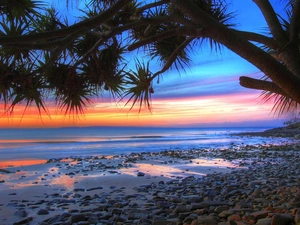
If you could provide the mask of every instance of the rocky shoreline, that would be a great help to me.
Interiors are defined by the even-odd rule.
[[[115,179],[119,179],[122,168],[132,167],[136,164],[155,158],[167,157],[169,160],[160,163],[170,165],[177,163],[193,162],[200,158],[221,158],[236,165],[228,173],[220,172],[214,172],[205,176],[175,176],[171,179],[166,179],[162,176],[156,178],[157,180],[134,185],[134,182],[147,177],[147,171],[137,171],[134,180],[127,182],[133,182],[133,188],[126,187],[126,179],[123,185],[104,187],[100,185],[74,189],[68,192],[59,190],[55,193],[45,193],[30,201],[22,199],[14,200],[0,207],[11,207],[15,209],[14,217],[18,218],[11,224],[70,225],[121,225],[125,224],[142,225],[246,225],[254,224],[263,225],[300,225],[300,144],[296,141],[289,142],[273,145],[233,146],[225,149],[194,149],[183,151],[178,150],[155,153],[141,153],[124,156],[115,156],[112,160],[118,163],[99,163],[100,158],[77,158],[63,159],[52,159],[47,163],[51,168],[68,167],[69,171],[67,175],[73,177],[86,174],[87,175],[98,170],[116,174]],[[6,224],[4,219],[1,223]]]
[[[287,138],[300,139],[300,123],[296,123],[287,126],[270,129],[266,130],[262,132],[248,132],[237,134],[234,135],[247,136],[251,136],[270,137],[280,137]]]

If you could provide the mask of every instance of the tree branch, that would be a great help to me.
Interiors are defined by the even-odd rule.
[[[235,30],[237,33],[246,39],[250,41],[252,41],[263,44],[269,48],[275,50],[276,50],[280,47],[278,45],[274,40],[274,39],[268,37],[257,33],[241,31]]]
[[[287,43],[287,38],[285,35],[281,25],[272,6],[269,1],[270,0],[253,0],[254,3],[258,6],[262,13],[275,40],[279,41],[280,44],[283,45]]]
[[[119,27],[111,27],[111,30],[109,30],[102,32],[92,32],[97,35],[101,38],[106,37],[111,37],[115,35],[119,34],[127,30],[134,29],[134,28],[149,24],[149,23],[154,24],[158,24],[162,22],[177,22],[179,21],[175,17],[165,16],[161,16],[163,17],[149,18],[148,18],[129,23]],[[19,43],[9,44],[5,45],[5,46],[18,49],[38,49],[45,50],[50,49],[56,46],[62,44],[60,43],[64,41],[61,39],[45,43],[28,43],[30,42]],[[78,34],[82,34],[86,32],[87,30],[88,29],[83,29],[78,32]],[[187,21],[183,21],[186,23],[191,24],[191,23]],[[180,22],[182,22],[182,19],[179,19]]]
[[[197,37],[201,37],[202,31],[202,29],[200,28],[191,27],[187,26],[182,26],[175,29],[164,32],[144,39],[133,44],[128,47],[128,50],[131,51],[143,46],[154,42],[160,40],[176,35],[182,36]]]
[[[171,30],[155,35],[152,36],[144,39],[135,43],[134,43],[127,48],[129,49],[127,50],[132,51],[147,44],[153,43],[153,42],[167,38],[175,35],[176,33],[176,29],[172,29],[174,30]]]
[[[42,68],[38,69],[38,72],[41,73],[47,70],[57,59],[61,53],[66,47],[67,46],[72,43],[74,39],[79,35],[75,33],[75,34],[67,36],[67,37],[63,39],[63,41],[60,46],[57,46],[53,51],[50,58]]]
[[[96,51],[98,47],[102,44],[103,44],[106,39],[105,40],[101,39],[99,39],[92,47],[92,48],[87,51],[80,59],[78,59],[72,67],[75,68],[81,63],[84,62],[85,59],[91,54]]]
[[[299,39],[299,35],[300,23],[299,25],[300,17],[300,1],[298,0],[297,0],[293,9],[292,16],[290,24],[290,30],[289,34],[290,42],[291,42],[296,45],[297,45],[297,40]]]
[[[239,80],[240,81],[240,85],[246,88],[261,90],[268,91],[285,96],[290,96],[280,88],[274,83],[270,81],[261,80],[243,76],[241,76]]]
[[[195,23],[203,26],[203,35],[216,41],[222,44],[232,51],[239,55],[251,63],[258,68],[265,74],[277,85],[284,91],[290,95],[295,101],[300,102],[300,94],[299,90],[300,84],[300,79],[287,69],[287,67],[275,59],[269,54],[265,52],[250,42],[222,24],[218,22],[207,16],[203,10],[195,5],[192,0],[185,0],[184,2],[180,0],[172,0],[172,3],[176,6]],[[205,26],[206,23],[209,26]]]
[[[155,3],[150,3],[141,7],[137,9],[136,13],[135,13],[136,15],[141,13],[142,11],[155,7],[165,4],[171,1],[169,0],[160,0],[162,1],[153,2]]]
[[[132,0],[120,0],[117,2],[107,10],[92,18],[86,19],[83,21],[75,24],[66,28],[65,28],[55,31],[44,32],[40,33],[27,35],[17,36],[4,36],[0,37],[0,45],[4,45],[18,43],[26,43],[35,41],[46,40],[50,38],[55,38],[64,37],[84,29],[90,29],[95,27],[110,19],[113,16],[121,9]]]

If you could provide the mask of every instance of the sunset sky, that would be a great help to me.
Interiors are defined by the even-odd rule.
[[[102,98],[94,99],[92,104],[85,110],[85,114],[77,117],[67,116],[50,104],[48,108],[50,116],[45,114],[39,115],[35,108],[29,108],[24,114],[24,107],[20,106],[15,108],[14,114],[11,117],[4,114],[3,105],[1,109],[0,127],[51,127],[74,126],[96,126],[100,125],[111,126],[280,126],[290,115],[279,118],[271,112],[272,107],[272,103],[262,104],[259,96],[261,91],[255,91],[246,89],[239,86],[239,76],[246,75],[258,78],[262,76],[258,69],[236,55],[223,48],[222,53],[216,53],[204,47],[201,49],[195,49],[195,54],[193,57],[193,65],[184,72],[179,73],[174,70],[164,74],[163,78],[159,84],[154,83],[154,94],[152,100],[152,113],[145,110],[140,113],[135,110],[129,111],[129,106],[125,107],[125,103],[107,95]],[[232,21],[237,24],[236,28],[250,31],[259,32],[264,32],[266,26],[263,18],[256,6],[251,0],[233,0],[229,8],[236,12],[236,19]],[[57,3],[56,5],[62,8],[66,6]],[[280,1],[274,0],[270,2],[278,3]],[[129,63],[133,65],[133,61]]]

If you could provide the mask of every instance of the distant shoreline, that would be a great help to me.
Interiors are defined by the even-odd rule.
[[[264,131],[260,132],[245,132],[237,134],[233,134],[235,135],[246,136],[251,136],[270,137],[276,137],[291,138],[300,139],[300,123],[296,123],[290,125],[276,128],[268,129]]]

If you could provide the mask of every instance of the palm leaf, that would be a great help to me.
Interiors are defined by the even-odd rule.
[[[287,96],[280,95],[272,92],[267,91],[263,91],[261,95],[259,96],[262,98],[262,102],[265,103],[271,101],[275,102],[274,103],[274,107],[273,105],[271,112],[278,115],[278,118],[286,113],[294,112],[292,113],[296,114],[299,114],[299,110],[300,104],[295,101],[291,98]]]
[[[3,14],[7,16],[7,19],[11,22],[15,21],[14,20],[18,21],[22,21],[24,23],[29,23],[29,22],[34,20],[34,16],[39,15],[39,10],[45,5],[42,1],[26,0],[21,0],[23,1],[17,0],[2,0],[0,3],[0,7]]]
[[[137,60],[136,61],[136,71],[132,71],[128,72],[125,73],[125,84],[128,87],[125,91],[123,96],[122,99],[128,97],[128,99],[125,105],[125,106],[129,104],[131,101],[132,105],[130,109],[131,110],[138,103],[139,111],[140,112],[144,105],[150,112],[151,110],[151,94],[153,94],[154,93],[152,85],[152,74],[149,69],[149,62],[146,64]]]
[[[58,73],[54,74],[50,72],[48,75],[48,81],[51,88],[55,91],[56,101],[58,107],[65,111],[65,114],[82,114],[84,110],[85,105],[90,102],[90,98],[93,94],[93,90],[88,86],[84,77],[79,75],[73,68],[67,65],[60,65],[59,68],[53,68],[54,70],[57,69]]]

